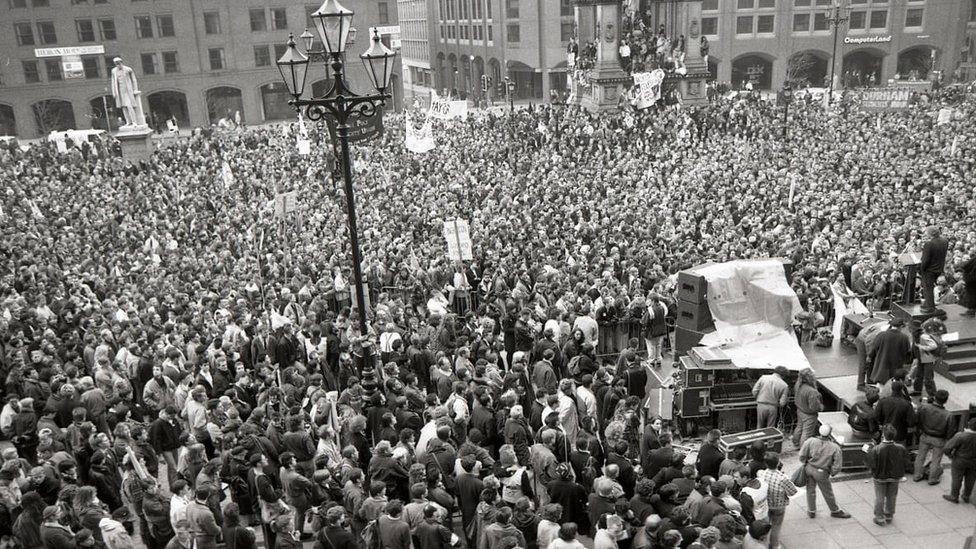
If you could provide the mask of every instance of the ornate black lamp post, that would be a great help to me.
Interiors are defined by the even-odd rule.
[[[347,206],[348,223],[361,336],[365,337],[368,330],[362,268],[362,256],[359,243],[349,145],[349,123],[353,115],[370,118],[393,96],[387,91],[391,83],[396,54],[381,43],[378,33],[374,33],[370,48],[360,56],[376,93],[367,95],[356,94],[348,88],[345,78],[343,54],[354,30],[351,26],[354,13],[334,0],[326,0],[311,16],[324,49],[311,52],[313,37],[307,30],[300,36],[306,51],[302,53],[296,45],[294,36],[290,34],[285,53],[277,61],[278,68],[292,98],[289,103],[310,120],[315,121],[328,117],[336,123],[337,155],[341,161]],[[332,86],[324,96],[303,98],[310,58],[321,57],[334,76]]]

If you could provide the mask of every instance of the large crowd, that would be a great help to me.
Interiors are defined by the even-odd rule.
[[[695,462],[673,445],[669,426],[642,407],[648,369],[660,363],[678,270],[708,261],[781,256],[795,263],[792,283],[805,307],[828,313],[839,286],[884,306],[899,289],[897,255],[919,243],[924,226],[937,223],[951,245],[938,296],[974,306],[957,266],[976,250],[976,199],[972,185],[976,146],[976,100],[944,92],[928,96],[906,111],[877,113],[797,101],[788,112],[750,96],[700,107],[597,115],[562,106],[535,107],[501,115],[481,113],[434,130],[438,148],[421,156],[404,150],[402,118],[388,115],[384,137],[354,149],[354,175],[368,296],[368,333],[360,333],[341,187],[331,173],[327,132],[312,128],[312,155],[298,154],[293,125],[204,132],[165,142],[149,160],[133,165],[114,155],[111,141],[98,141],[60,155],[51,144],[5,145],[0,154],[4,190],[0,202],[0,358],[6,393],[0,424],[5,443],[0,468],[0,535],[24,548],[129,547],[134,537],[155,548],[255,547],[257,523],[266,547],[291,548],[313,538],[317,548],[578,548],[584,535],[598,548],[776,547],[783,509],[794,487],[770,448],[722,456],[711,432]],[[470,221],[474,261],[448,261],[441,222],[457,217]],[[285,219],[275,212],[274,196],[297,190],[299,207]],[[631,326],[620,348],[611,349],[604,333],[621,325]],[[948,104],[958,115],[939,126],[934,113]]]

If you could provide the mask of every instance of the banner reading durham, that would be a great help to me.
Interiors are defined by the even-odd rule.
[[[661,89],[665,74],[662,69],[656,69],[648,73],[633,73],[634,87],[635,108],[640,109],[644,109],[654,105],[661,98]]]
[[[431,94],[431,104],[429,112],[429,116],[443,120],[448,120],[454,118],[466,119],[467,115],[467,101],[452,101],[447,98],[439,97],[432,89]]]

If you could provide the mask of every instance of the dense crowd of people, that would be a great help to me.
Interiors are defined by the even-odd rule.
[[[973,175],[976,101],[955,95],[950,105],[960,115],[940,126],[931,111],[950,102],[939,94],[905,112],[876,113],[797,103],[789,112],[751,97],[692,109],[594,115],[567,106],[534,108],[503,115],[479,114],[434,130],[438,148],[421,156],[404,150],[402,118],[390,115],[383,139],[355,149],[355,182],[369,300],[367,333],[360,332],[341,192],[329,169],[326,132],[313,130],[313,155],[298,155],[293,128],[280,126],[205,133],[167,143],[147,161],[134,166],[113,155],[107,140],[59,154],[49,145],[0,149],[3,179],[0,298],[0,357],[6,392],[0,427],[7,441],[0,470],[0,533],[26,547],[128,547],[135,530],[149,548],[254,547],[257,522],[267,547],[296,548],[307,538],[323,549],[437,547],[570,549],[592,536],[594,548],[776,547],[787,498],[795,489],[775,453],[761,446],[724,457],[711,431],[694,465],[673,444],[669,428],[642,408],[649,366],[660,362],[677,271],[706,261],[785,256],[795,263],[793,285],[806,308],[829,311],[832,295],[847,286],[884,300],[898,279],[897,255],[914,244],[927,224],[939,224],[950,248],[940,296],[953,292],[971,309],[976,296],[959,266],[976,247]],[[456,216],[470,221],[475,261],[447,261],[441,223]],[[297,190],[298,211],[284,219],[275,213],[274,196]],[[623,345],[608,344],[607,332],[629,326]]]

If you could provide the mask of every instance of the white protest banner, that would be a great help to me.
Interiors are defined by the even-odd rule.
[[[637,73],[633,74],[634,82],[635,109],[645,109],[655,104],[661,98],[661,85],[665,75],[663,70],[656,68],[653,72]]]
[[[796,187],[796,177],[791,177],[789,193],[788,202],[788,209],[792,209],[793,205]]]
[[[447,98],[442,98],[437,95],[435,91],[431,90],[431,103],[429,115],[442,120],[449,120],[455,118],[466,119],[467,115],[467,101],[452,101]]]
[[[297,148],[300,155],[305,156],[310,156],[310,140],[306,138],[299,137],[297,140]]]
[[[225,188],[229,188],[233,183],[235,179],[229,163],[223,160],[221,167],[221,178],[223,182]]]
[[[462,219],[454,219],[452,220],[445,220],[443,226],[443,232],[447,243],[448,251],[448,258],[453,261],[469,260],[473,260],[473,252],[469,226],[467,221]]]
[[[285,215],[294,211],[297,209],[297,199],[298,195],[297,191],[289,191],[291,192],[279,193],[275,198],[275,202],[274,206],[276,215],[283,218]]]
[[[958,150],[959,139],[959,135],[955,136],[951,145],[950,152],[950,156],[955,156]]]
[[[416,128],[412,123],[409,112],[408,112],[405,118],[406,132],[404,143],[405,147],[412,152],[417,153],[425,153],[435,148],[435,143],[433,137],[431,124],[429,118],[420,129]]]
[[[63,154],[67,153],[67,144],[65,138],[57,139],[56,138],[55,142],[57,150],[59,153]]]
[[[952,120],[953,110],[950,108],[941,108],[938,114],[937,125],[943,125],[948,123]]]

